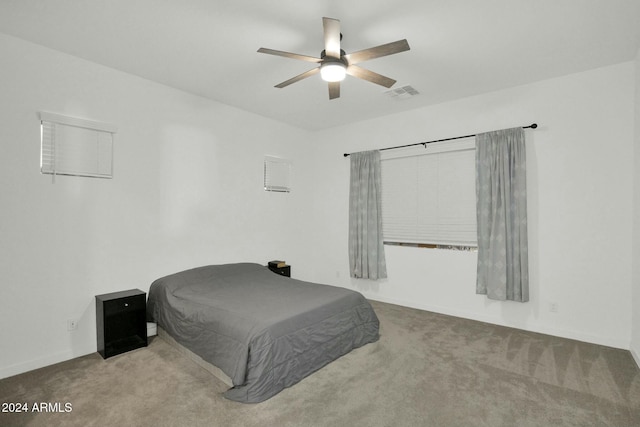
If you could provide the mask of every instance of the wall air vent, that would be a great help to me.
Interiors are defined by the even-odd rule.
[[[406,85],[401,87],[395,88],[384,92],[384,94],[391,98],[401,100],[410,98],[419,94],[419,93],[416,89],[409,85]]]

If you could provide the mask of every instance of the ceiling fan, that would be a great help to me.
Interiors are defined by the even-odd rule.
[[[344,80],[346,74],[389,88],[395,84],[395,80],[355,65],[365,61],[406,51],[410,49],[409,45],[406,39],[378,46],[347,54],[340,47],[342,36],[340,29],[340,20],[323,17],[324,42],[325,48],[320,54],[320,58],[264,48],[260,48],[257,52],[301,60],[319,64],[319,66],[285,81],[275,86],[277,88],[283,88],[291,84],[320,73],[323,80],[328,81],[329,93],[329,99],[334,99],[340,97],[340,81]]]

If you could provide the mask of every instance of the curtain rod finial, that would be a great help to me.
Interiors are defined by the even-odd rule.
[[[530,125],[530,128],[535,129],[539,126],[535,123],[534,123]]]
[[[342,156],[347,157],[351,154],[347,153],[343,153],[345,154]]]

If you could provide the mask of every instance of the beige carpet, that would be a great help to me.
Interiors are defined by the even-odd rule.
[[[16,414],[0,413],[0,426],[256,426],[640,426],[640,372],[629,352],[376,302],[372,302],[381,322],[381,339],[341,358],[263,403],[243,404],[226,400],[221,395],[226,386],[159,338],[151,340],[149,347],[104,360],[97,353],[6,379],[0,381],[0,403],[26,402],[30,412]],[[71,404],[71,412],[39,413],[31,411],[34,403],[50,403],[49,409],[65,411],[65,403]]]

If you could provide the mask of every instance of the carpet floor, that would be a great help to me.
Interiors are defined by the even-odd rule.
[[[260,426],[475,426],[640,426],[640,371],[628,351],[514,329],[372,301],[381,323],[380,341],[355,350],[266,401],[258,404],[243,404],[223,399],[224,384],[159,338],[152,338],[148,347],[104,360],[96,353],[12,377],[0,380],[0,402],[6,410],[9,403],[27,404],[27,412],[17,413],[0,412],[0,426]]]

